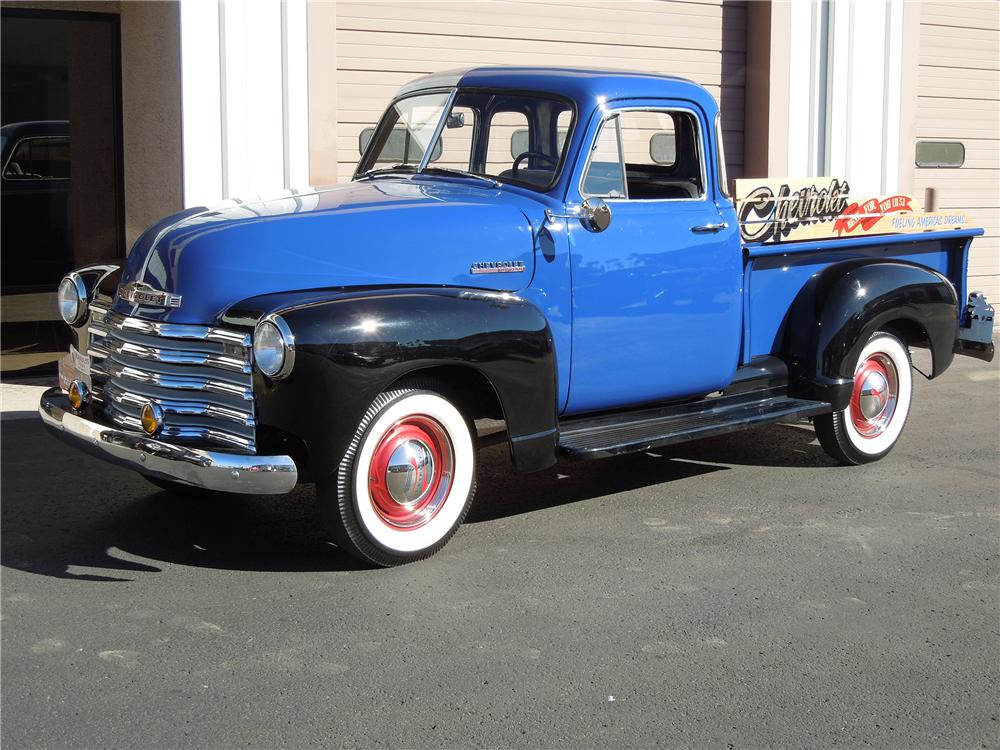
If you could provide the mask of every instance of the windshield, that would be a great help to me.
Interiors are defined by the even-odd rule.
[[[550,95],[458,89],[454,92],[423,93],[404,98],[391,105],[376,127],[363,130],[358,145],[363,154],[354,179],[396,173],[416,172],[421,166],[427,174],[454,173],[517,184],[537,190],[548,190],[557,179],[574,116],[573,104]]]

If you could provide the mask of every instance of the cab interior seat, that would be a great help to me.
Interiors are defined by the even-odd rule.
[[[629,198],[638,200],[661,199],[686,199],[697,198],[701,195],[700,178],[685,177],[674,170],[667,171],[658,166],[629,164],[625,166]]]

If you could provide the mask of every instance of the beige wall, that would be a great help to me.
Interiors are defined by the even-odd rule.
[[[308,6],[307,24],[308,54],[309,164],[309,180],[311,185],[317,186],[337,183],[338,170],[337,132],[338,124],[337,95],[337,4],[333,2],[312,2]]]
[[[768,175],[768,159],[772,150],[771,145],[769,107],[771,98],[771,27],[772,4],[768,2],[756,2],[749,5],[747,13],[747,44],[746,59],[747,63],[746,82],[744,177],[760,177]],[[774,151],[778,151],[780,144],[775,144]]]
[[[477,65],[503,64],[625,68],[682,75],[706,86],[721,102],[730,176],[739,176],[743,172],[744,88],[747,7],[741,2],[616,2],[610,5],[579,1],[543,3],[515,0],[362,2],[339,0],[335,3],[311,2],[309,22],[311,174],[322,181],[349,180],[358,159],[358,135],[363,128],[374,124],[393,94],[401,85],[424,74]],[[316,18],[322,18],[323,28],[312,27]],[[330,161],[335,152],[336,173]]]
[[[926,188],[934,188],[939,209],[966,209],[974,225],[985,228],[985,235],[973,241],[969,260],[968,277],[970,290],[981,290],[995,303],[1000,300],[1000,135],[1000,4],[977,2],[930,2],[926,0],[912,10],[920,10],[913,125],[908,138],[902,142],[901,161],[913,165],[916,140],[958,140],[965,145],[965,163],[960,169],[940,169],[911,167],[913,193],[921,199]]]
[[[141,2],[130,0],[121,5],[123,135],[126,246],[130,248],[141,232],[160,218],[183,208],[181,120],[180,45],[179,3],[175,2]]]
[[[787,40],[790,30],[790,7],[787,3],[752,2],[747,5],[746,54],[744,177],[762,177],[788,174],[788,101],[790,95],[788,69],[790,62]]]

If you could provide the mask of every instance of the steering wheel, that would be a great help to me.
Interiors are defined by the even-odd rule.
[[[522,161],[528,158],[533,157],[541,159],[549,163],[554,170],[557,166],[557,160],[546,154],[533,151],[526,151],[515,157],[512,167],[512,177],[517,178],[519,167]]]

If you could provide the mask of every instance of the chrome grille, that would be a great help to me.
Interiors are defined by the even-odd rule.
[[[164,424],[159,436],[179,444],[213,445],[240,452],[252,453],[256,451],[251,368],[251,339],[249,334],[214,327],[158,323],[125,316],[91,305],[88,352],[92,358],[93,393],[108,420],[126,429],[141,430],[139,415],[144,405],[151,401],[160,405],[164,413]]]

